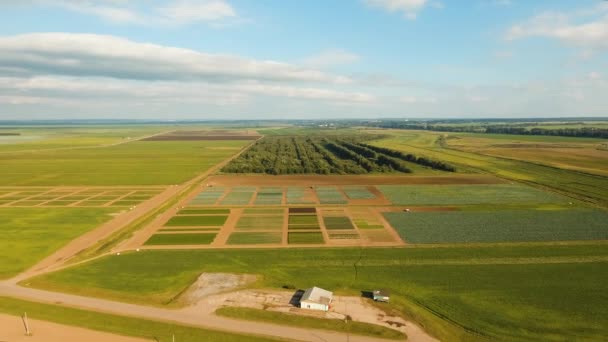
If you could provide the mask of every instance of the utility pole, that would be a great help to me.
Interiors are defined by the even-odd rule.
[[[25,335],[27,336],[31,336],[32,334],[29,328],[29,324],[26,311],[25,313],[24,311],[24,315],[22,316],[22,320],[24,325],[25,331]]]

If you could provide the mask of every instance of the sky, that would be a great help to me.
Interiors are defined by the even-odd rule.
[[[400,118],[503,118],[608,116],[608,0],[312,0],[300,1],[266,0],[0,0],[0,119],[158,119],[162,120]]]

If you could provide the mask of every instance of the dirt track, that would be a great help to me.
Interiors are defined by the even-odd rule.
[[[94,298],[85,297],[21,287],[5,282],[0,282],[0,294],[40,302],[75,307],[87,310],[137,317],[154,320],[175,322],[192,326],[222,331],[251,335],[270,336],[292,340],[316,342],[322,341],[375,342],[388,342],[384,339],[345,334],[320,330],[290,327],[280,325],[223,318],[212,314],[207,313],[203,310],[171,310],[124,303]],[[408,341],[435,341],[423,332],[424,338],[412,336]]]
[[[0,314],[0,341],[15,342],[59,342],[72,341],[105,342],[109,341],[118,342],[140,342],[151,341],[151,339],[144,339],[124,336],[103,332],[38,320],[28,319],[30,330],[34,333],[30,336],[24,335],[24,327],[20,317]]]

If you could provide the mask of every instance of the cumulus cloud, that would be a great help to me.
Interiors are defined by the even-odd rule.
[[[113,36],[89,34],[53,33],[34,33],[5,37],[0,37],[0,68],[10,68],[34,74],[51,74],[81,76],[99,76],[128,79],[151,80],[201,80],[209,82],[223,82],[239,80],[284,81],[338,83],[350,83],[348,78],[329,74],[315,70],[275,61],[255,60],[237,56],[209,54],[192,50],[137,42]]]
[[[515,40],[530,37],[541,37],[557,39],[569,45],[577,46],[589,49],[608,48],[608,4],[602,4],[591,10],[582,10],[571,13],[551,12],[544,12],[525,21],[512,26],[505,34],[506,40]]]
[[[351,52],[346,51],[337,49],[332,49],[323,51],[315,55],[305,58],[303,64],[315,68],[320,68],[329,67],[337,65],[351,64],[360,61],[360,56]]]
[[[406,18],[411,19],[415,19],[420,11],[428,4],[428,0],[364,0],[367,5],[383,9],[389,12],[401,12]]]

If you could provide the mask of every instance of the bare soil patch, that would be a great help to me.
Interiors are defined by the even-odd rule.
[[[460,175],[438,176],[420,176],[398,175],[281,175],[277,176],[267,175],[217,175],[209,178],[207,183],[214,186],[309,186],[332,185],[396,185],[419,184],[496,184],[505,183],[505,181],[490,175]]]
[[[257,275],[245,274],[215,273],[202,273],[194,283],[179,297],[178,301],[185,304],[197,304],[201,299],[211,295],[214,295],[234,290],[256,281]]]

